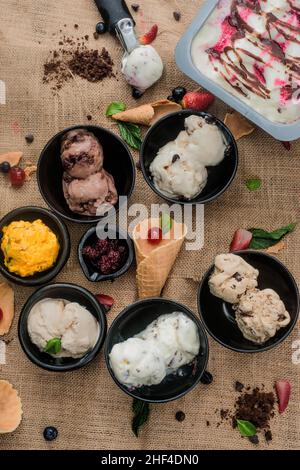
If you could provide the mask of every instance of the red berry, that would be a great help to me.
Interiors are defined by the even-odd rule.
[[[215,98],[212,94],[206,91],[197,91],[193,92],[189,92],[185,94],[182,100],[182,104],[183,108],[187,109],[191,109],[197,111],[204,111],[214,102]]]
[[[290,151],[291,149],[291,143],[288,141],[283,141],[281,142],[287,151]]]
[[[114,299],[110,296],[103,294],[97,294],[96,297],[100,304],[103,305],[107,313],[109,311],[114,304],[115,303]]]
[[[152,43],[155,39],[157,35],[158,31],[158,27],[155,23],[148,32],[143,35],[140,39],[140,43],[143,45],[148,45]]]
[[[238,229],[235,233],[232,241],[230,247],[230,251],[232,252],[242,250],[244,250],[248,248],[251,242],[253,236],[251,232],[247,230],[243,229]]]
[[[291,385],[289,381],[287,380],[278,380],[275,385],[279,404],[279,413],[283,413],[286,409],[288,405],[291,393]]]
[[[155,228],[150,228],[148,231],[148,235],[147,240],[148,238],[149,243],[154,244],[159,244],[162,239],[163,235],[161,228],[157,227],[153,227]]]
[[[0,307],[0,322],[2,320],[4,315],[3,316],[3,311]]]
[[[14,167],[10,169],[9,175],[12,186],[16,187],[20,187],[24,184],[26,175],[23,169],[19,167]]]

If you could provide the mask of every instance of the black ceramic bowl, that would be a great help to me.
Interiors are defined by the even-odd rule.
[[[134,248],[133,243],[129,235],[117,227],[115,231],[111,229],[107,229],[105,238],[118,239],[121,246],[124,246],[125,250],[124,259],[121,268],[114,272],[106,275],[99,272],[86,257],[83,256],[82,251],[85,246],[94,244],[99,238],[97,235],[97,227],[92,227],[84,234],[79,243],[78,248],[78,256],[79,262],[84,274],[89,281],[94,282],[116,279],[126,273],[131,266],[134,260]]]
[[[56,263],[53,267],[45,271],[24,278],[8,271],[4,263],[4,257],[1,249],[0,252],[0,273],[10,281],[17,284],[29,287],[42,285],[49,282],[60,273],[68,259],[70,254],[70,239],[68,230],[65,224],[55,214],[48,210],[40,207],[29,206],[15,209],[2,218],[0,222],[0,245],[3,234],[2,230],[3,227],[8,225],[12,222],[22,220],[31,222],[37,219],[41,219],[55,234],[59,240],[60,249]]]
[[[127,394],[133,397],[146,402],[160,403],[172,401],[180,398],[190,391],[199,383],[207,365],[209,353],[208,342],[205,331],[201,323],[188,308],[174,301],[168,300],[161,298],[152,298],[139,301],[127,307],[119,314],[110,327],[105,345],[105,356],[107,367],[115,383]],[[133,390],[126,387],[117,380],[110,366],[109,355],[112,349],[115,344],[124,341],[145,329],[149,324],[161,315],[173,313],[175,311],[181,311],[194,321],[197,325],[201,344],[200,351],[193,364],[187,365],[180,368],[180,374],[172,375],[168,375],[160,384],[151,386],[145,386]]]
[[[135,181],[135,166],[130,152],[127,146],[118,136],[106,129],[98,126],[78,125],[63,130],[57,134],[47,143],[40,156],[37,171],[37,178],[40,192],[48,206],[60,216],[72,222],[83,223],[95,223],[101,219],[101,216],[87,216],[76,214],[69,209],[64,197],[62,186],[63,169],[60,156],[60,149],[63,136],[70,130],[82,128],[86,129],[97,137],[103,146],[104,154],[104,169],[108,171],[114,178],[117,191],[119,196],[125,196],[130,197],[134,187]],[[117,211],[119,208],[119,201],[115,206]]]
[[[18,327],[18,333],[21,346],[23,350],[32,363],[46,370],[58,372],[65,372],[81,368],[91,362],[100,351],[105,339],[107,327],[106,315],[103,308],[92,293],[82,287],[72,284],[60,283],[62,284],[52,284],[41,288],[31,295],[22,309],[19,320]],[[100,326],[100,335],[96,344],[92,350],[88,352],[81,358],[62,358],[54,359],[51,355],[41,352],[31,341],[28,333],[27,326],[28,315],[35,304],[45,298],[64,299],[72,302],[76,302],[85,307],[90,311],[98,321]]]
[[[208,283],[209,278],[213,271],[214,267],[213,265],[204,276],[200,285],[198,293],[198,309],[207,330],[212,337],[223,346],[232,350],[243,353],[254,353],[266,351],[273,348],[283,342],[289,335],[297,322],[299,310],[299,293],[297,285],[293,277],[286,267],[276,258],[265,253],[251,250],[242,251],[233,253],[240,256],[260,272],[258,279],[258,289],[270,288],[274,290],[278,293],[291,317],[291,321],[288,326],[279,330],[275,336],[265,343],[261,345],[255,344],[244,338],[235,321],[235,315],[231,304],[227,303],[211,294]]]
[[[168,115],[157,121],[150,129],[145,137],[141,148],[140,157],[140,161],[143,174],[146,181],[153,191],[162,198],[171,203],[190,204],[201,204],[211,202],[222,194],[230,185],[235,177],[238,165],[238,151],[235,139],[223,122],[206,113],[189,110],[183,110]],[[207,167],[208,173],[208,179],[207,184],[201,193],[193,199],[178,199],[167,196],[159,191],[154,185],[149,168],[160,148],[169,142],[174,140],[184,128],[184,120],[191,115],[196,115],[214,120],[225,136],[227,142],[231,149],[220,164],[214,167]]]

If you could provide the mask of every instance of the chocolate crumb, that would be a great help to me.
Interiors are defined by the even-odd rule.
[[[138,12],[140,8],[140,5],[138,4],[132,4],[131,7],[134,12]]]
[[[209,427],[210,425],[210,421],[207,420],[206,422],[206,426]]]
[[[87,115],[87,120],[90,121],[92,120],[92,116],[91,115]]]
[[[29,133],[30,134],[25,135],[25,139],[28,144],[30,144],[34,141],[34,137],[33,134]]]
[[[98,40],[99,36],[99,34],[95,31],[93,34],[95,40]]]
[[[85,35],[84,37],[87,42],[89,39],[89,35]]]
[[[184,421],[185,419],[185,413],[182,411],[178,411],[175,415],[176,420],[180,422]]]
[[[173,12],[173,16],[175,20],[175,21],[179,22],[181,18],[181,13],[179,11],[175,11]]]
[[[252,436],[248,437],[249,440],[252,444],[257,445],[259,444],[259,439],[257,435]]]
[[[244,384],[240,383],[242,382],[236,381],[235,384],[235,390],[238,392],[242,392],[244,388]]]
[[[74,24],[74,28],[77,29],[78,29],[79,25],[78,24]]]
[[[136,168],[139,170],[141,170],[141,165],[140,161],[137,161],[136,164]]]
[[[270,443],[268,442],[272,441],[273,438],[271,430],[266,430],[265,433],[265,438],[267,443]]]

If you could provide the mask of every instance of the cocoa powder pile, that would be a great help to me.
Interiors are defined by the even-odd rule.
[[[103,46],[102,50],[95,49],[91,49],[86,45],[89,39],[88,35],[80,38],[68,37],[64,35],[59,40],[57,48],[50,52],[50,56],[44,64],[44,68],[43,83],[50,84],[51,88],[54,93],[61,89],[65,83],[69,82],[74,76],[78,76],[90,82],[99,82],[106,78],[115,77],[113,69],[114,65],[113,61],[108,51]]]

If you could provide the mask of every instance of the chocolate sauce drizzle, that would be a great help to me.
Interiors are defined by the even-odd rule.
[[[300,28],[289,23],[277,17],[272,13],[267,13],[262,10],[261,5],[266,0],[232,0],[230,15],[223,21],[228,21],[230,27],[235,30],[230,39],[230,44],[220,50],[216,47],[212,47],[206,51],[214,68],[235,91],[247,97],[247,90],[266,100],[270,98],[271,91],[267,87],[263,72],[266,65],[260,56],[244,49],[236,47],[236,41],[245,37],[257,48],[262,52],[267,52],[275,59],[283,63],[288,71],[288,84],[282,87],[284,95],[286,101],[292,98],[293,93],[300,90],[300,85],[295,84],[300,82],[300,57],[295,57],[287,56],[282,45],[274,40],[277,34],[281,35],[284,41],[289,41],[300,44],[299,36]],[[248,8],[253,14],[266,17],[266,30],[262,36],[254,30],[240,15],[239,10],[240,7]],[[287,0],[290,9],[288,13],[297,17],[300,24],[300,6],[295,5],[295,0]],[[254,72],[249,71],[243,63],[242,55],[246,55],[254,60]],[[222,65],[224,71],[220,70],[218,63]],[[278,112],[282,112],[279,107]]]

